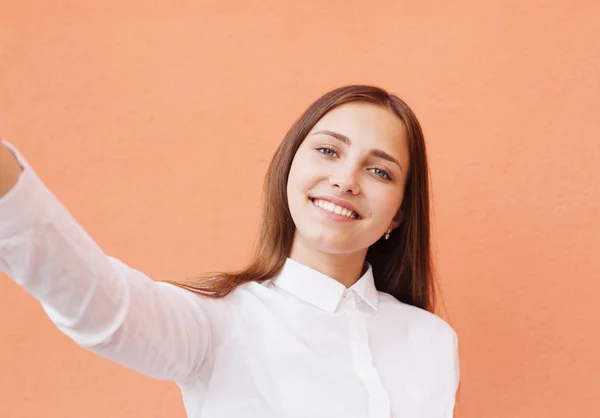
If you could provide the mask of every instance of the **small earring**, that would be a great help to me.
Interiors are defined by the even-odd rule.
[[[390,236],[391,230],[391,228],[389,228],[385,234],[385,236],[384,236],[386,240],[388,240]]]

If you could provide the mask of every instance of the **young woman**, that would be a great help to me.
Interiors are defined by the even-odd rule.
[[[456,334],[446,322],[434,315],[434,288],[430,252],[428,168],[422,131],[414,114],[401,99],[373,86],[353,85],[336,89],[319,98],[298,118],[277,149],[265,179],[262,226],[253,259],[244,271],[212,274],[176,283],[155,281],[103,252],[42,182],[17,148],[5,140],[0,161],[0,176],[5,179],[0,201],[0,268],[38,300],[57,327],[82,347],[154,378],[175,381],[181,388],[188,418],[303,417],[385,418],[452,417],[459,376]]]

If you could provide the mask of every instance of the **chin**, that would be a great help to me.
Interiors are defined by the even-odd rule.
[[[349,245],[348,242],[352,242],[352,240],[345,240],[326,238],[321,237],[320,239],[316,239],[309,243],[311,246],[316,249],[320,252],[334,254],[345,254],[357,252],[362,250],[364,248],[357,248],[356,244]]]

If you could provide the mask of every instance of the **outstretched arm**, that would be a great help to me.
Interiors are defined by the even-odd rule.
[[[104,253],[61,203],[46,187],[26,160],[12,144],[2,140],[0,147],[0,269],[40,302],[50,318],[60,330],[80,345],[116,362],[152,377],[165,380],[184,381],[193,377],[198,371],[211,348],[228,338],[233,322],[230,305],[224,299],[213,299],[198,295],[169,284],[155,282],[143,273]]]

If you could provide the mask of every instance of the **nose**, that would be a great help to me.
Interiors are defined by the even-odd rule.
[[[357,170],[354,167],[347,166],[341,167],[332,174],[329,179],[330,185],[335,188],[339,188],[341,193],[359,194],[360,190],[360,186],[359,186]]]

